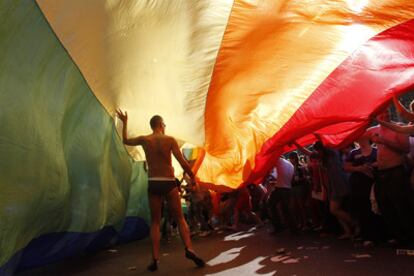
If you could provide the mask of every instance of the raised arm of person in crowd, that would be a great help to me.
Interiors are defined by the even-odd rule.
[[[343,166],[345,172],[353,173],[354,172],[359,172],[364,174],[371,178],[373,178],[373,171],[372,164],[366,164],[358,165],[354,165],[352,161],[354,155],[351,153],[347,158],[344,163]]]
[[[404,153],[408,153],[409,151],[409,140],[407,139],[402,139],[399,141],[395,141],[387,139],[377,134],[373,134],[371,137],[371,141],[374,143],[378,144],[382,144],[393,150],[397,152]]]
[[[414,125],[401,125],[396,123],[383,121],[378,118],[376,118],[376,121],[383,126],[392,130],[396,132],[407,134],[414,134]]]
[[[303,147],[294,140],[292,143],[293,144],[304,154],[310,156],[311,156],[313,152]]]
[[[353,166],[352,162],[346,161],[345,160],[343,167],[345,172],[351,173],[355,172],[359,172],[364,174],[371,178],[373,178],[373,167],[366,164],[355,166]]]
[[[411,122],[414,122],[414,113],[411,112],[404,107],[398,99],[398,98],[395,94],[393,97],[393,101],[397,111],[402,117]]]
[[[142,145],[143,141],[144,141],[143,136],[140,136],[132,138],[128,138],[127,131],[127,127],[128,117],[127,112],[123,113],[120,109],[116,111],[116,113],[119,118],[123,123],[122,135],[123,143],[127,145],[134,146],[138,145]]]

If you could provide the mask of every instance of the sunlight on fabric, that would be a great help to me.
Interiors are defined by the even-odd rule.
[[[244,247],[233,248],[229,250],[222,252],[217,256],[208,262],[208,265],[211,266],[217,265],[222,263],[226,263],[230,262],[235,259],[240,255],[240,251],[246,246],[242,246]]]
[[[219,271],[218,273],[208,274],[205,275],[253,275],[258,274],[258,271],[264,267],[266,267],[260,263],[268,257],[264,257],[259,257],[249,262],[233,268],[227,270]],[[278,271],[273,271],[271,272],[263,274],[261,273],[259,274],[265,276],[270,275],[276,275],[274,274]]]
[[[209,85],[217,55],[233,4],[233,0],[162,1],[92,0],[87,1],[79,0],[66,1],[38,0],[38,4],[59,39],[82,73],[94,94],[112,116],[115,109],[120,108],[127,111],[130,119],[128,127],[132,135],[148,134],[148,121],[155,113],[163,116],[167,123],[167,133],[183,141],[189,141],[201,147],[205,142],[204,111]]]
[[[375,35],[376,34],[376,30],[368,26],[359,24],[353,24],[350,26],[346,26],[344,29],[343,38],[339,43],[339,50],[343,51],[349,54],[350,54],[360,47],[360,45],[367,41],[370,37]]]
[[[368,5],[369,1],[370,0],[346,0],[346,2],[349,8],[353,10],[353,11],[358,13],[362,12],[364,8]]]

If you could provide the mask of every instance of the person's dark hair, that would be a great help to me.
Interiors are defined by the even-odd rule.
[[[313,145],[313,149],[319,151],[321,151],[325,148],[324,147],[321,141],[316,141]]]
[[[299,161],[299,157],[297,152],[293,151],[294,152],[290,152],[288,156],[289,159],[294,159]]]
[[[154,115],[151,119],[150,121],[150,125],[152,129],[156,128],[160,123],[162,121],[162,117],[158,115]]]

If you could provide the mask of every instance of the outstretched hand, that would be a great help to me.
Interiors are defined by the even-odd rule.
[[[116,113],[120,120],[124,123],[126,123],[128,119],[128,117],[127,112],[123,113],[121,109],[117,109],[119,110],[116,110]]]

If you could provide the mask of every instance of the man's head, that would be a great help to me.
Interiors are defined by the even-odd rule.
[[[150,123],[151,128],[154,132],[156,130],[160,130],[164,133],[165,128],[165,124],[162,117],[158,115],[155,115],[151,118]]]
[[[291,152],[288,157],[289,157],[290,162],[293,164],[297,164],[299,161],[299,157],[297,153],[298,152]]]

